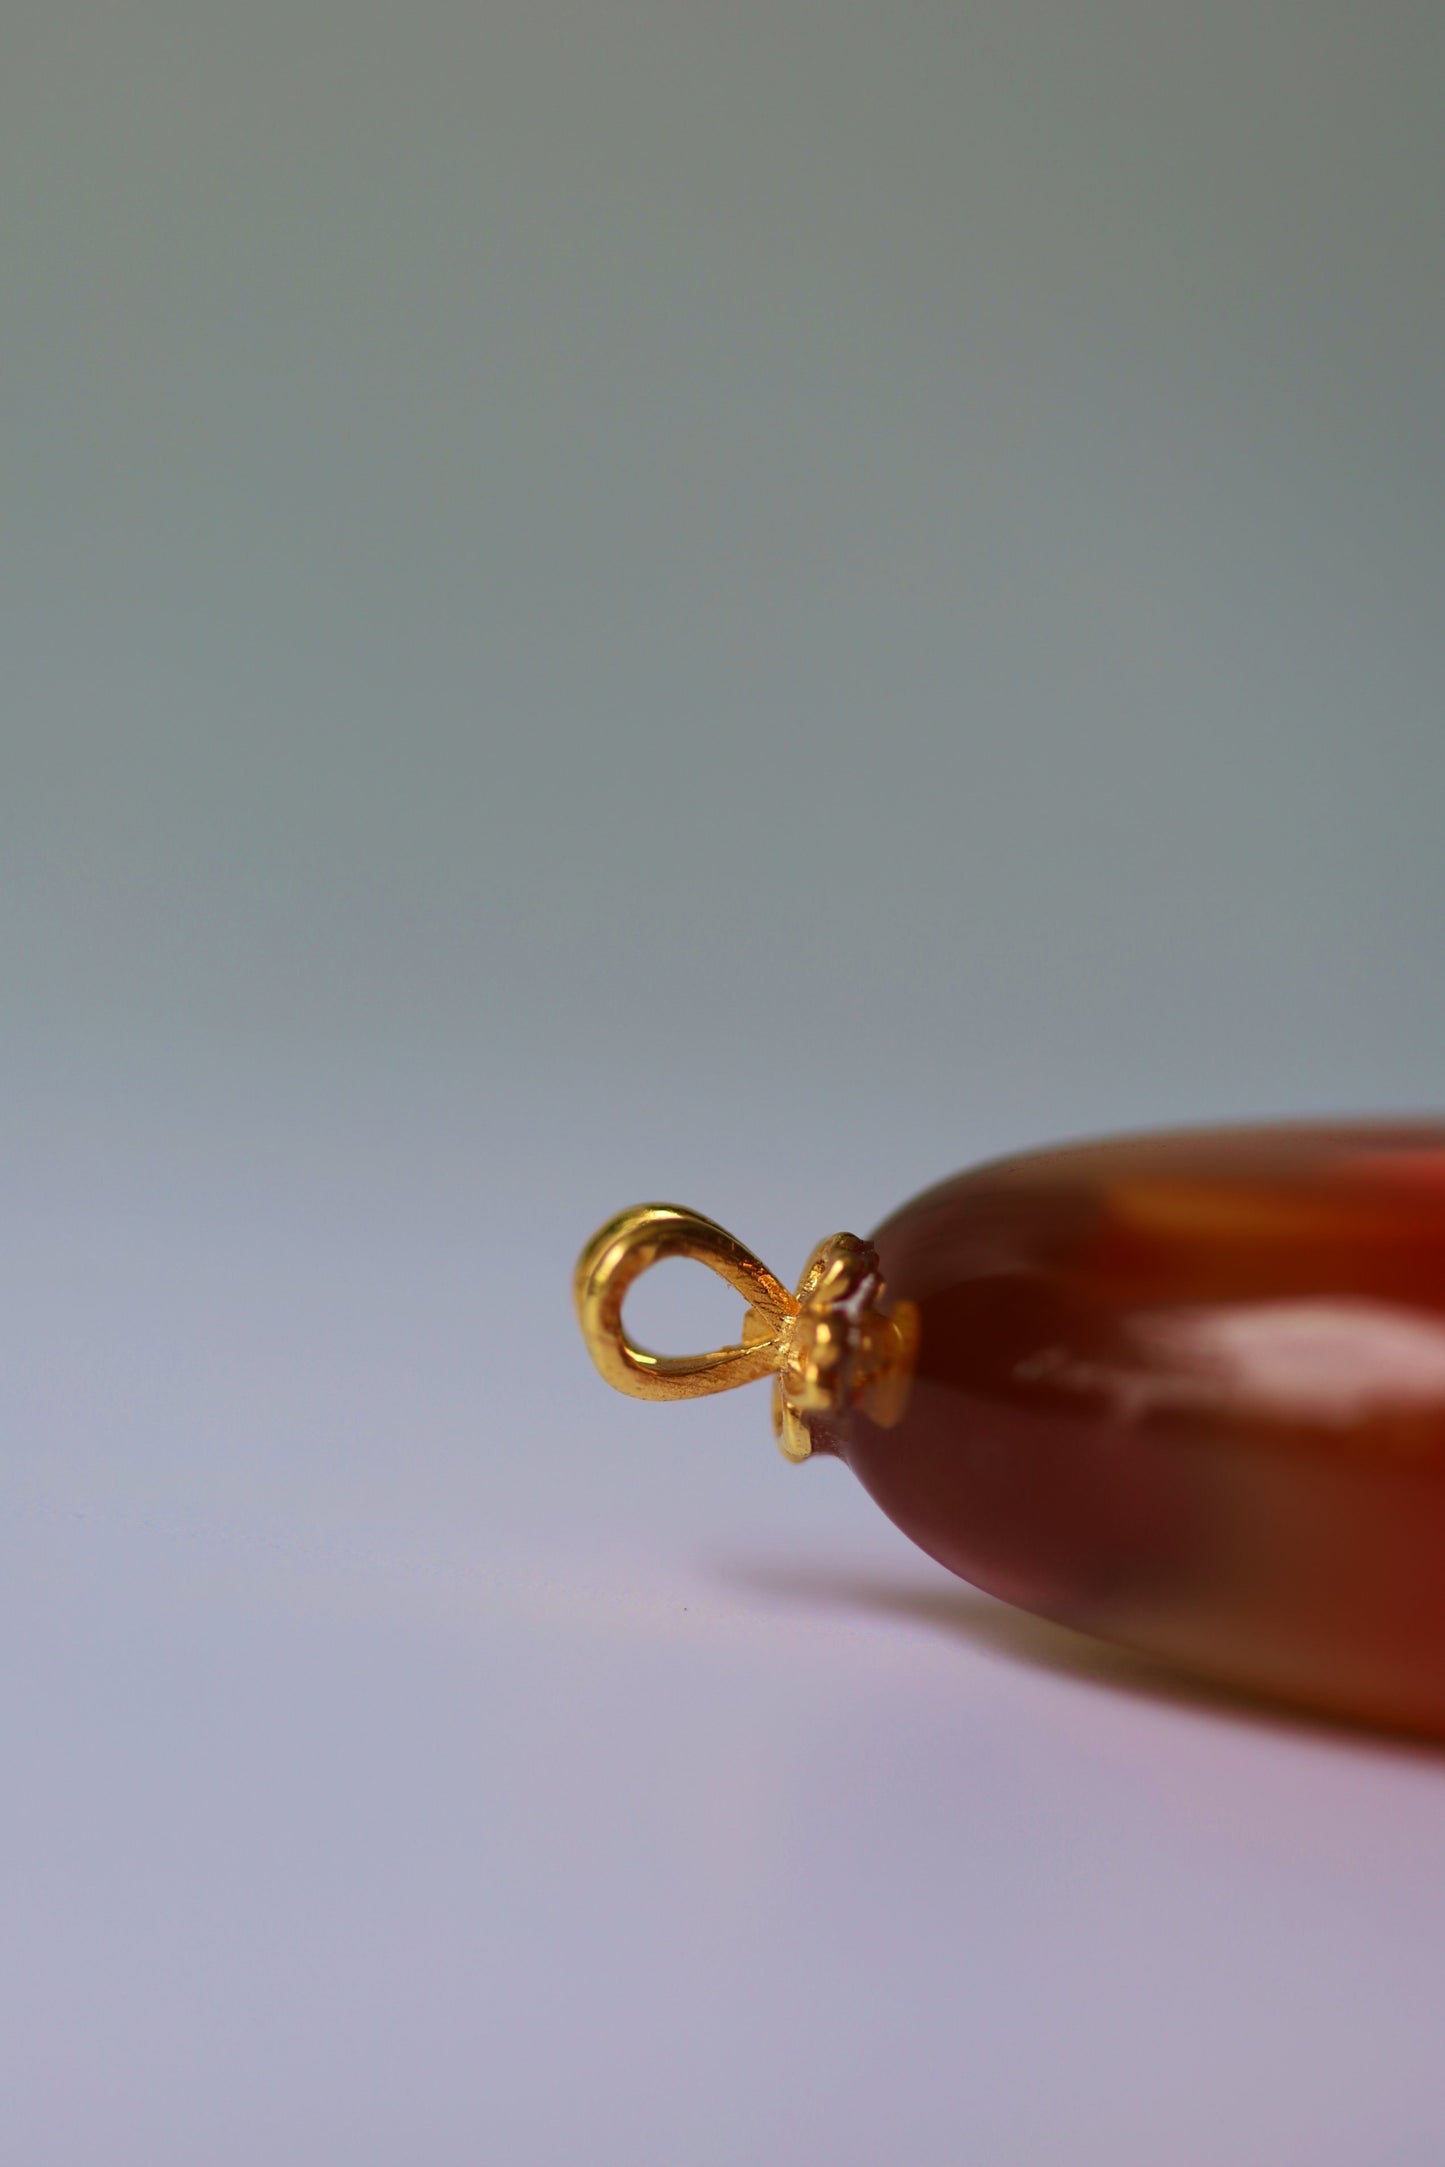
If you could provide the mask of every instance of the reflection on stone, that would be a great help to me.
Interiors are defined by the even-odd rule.
[[[1363,1716],[1445,1732],[1445,1127],[1313,1127],[1186,1133],[1039,1153],[965,1174],[905,1206],[875,1236],[889,1289],[919,1306],[922,1341],[904,1421],[885,1431],[856,1411],[835,1443],[880,1503],[925,1548],[964,1577],[1027,1607],[1238,1683]]]

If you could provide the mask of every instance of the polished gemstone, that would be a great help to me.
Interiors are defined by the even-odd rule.
[[[874,1234],[890,1296],[917,1304],[921,1333],[903,1418],[887,1429],[856,1408],[829,1439],[896,1523],[947,1567],[1013,1603],[1247,1688],[1358,1716],[1445,1734],[1445,1126],[1313,1125],[1185,1133],[1066,1148],[1002,1161],[949,1181],[903,1207]]]

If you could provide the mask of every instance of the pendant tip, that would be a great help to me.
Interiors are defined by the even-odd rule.
[[[650,1203],[631,1207],[607,1220],[585,1245],[574,1272],[574,1299],[584,1342],[603,1380],[633,1397],[662,1401],[705,1396],[772,1375],[774,1428],[783,1456],[796,1464],[813,1453],[812,1424],[860,1405],[880,1426],[891,1427],[901,1416],[917,1340],[917,1314],[910,1303],[888,1304],[873,1245],[847,1233],[836,1235],[815,1250],[794,1294],[749,1250],[717,1223],[678,1205]],[[664,1356],[633,1342],[623,1321],[623,1302],[635,1281],[656,1263],[672,1257],[698,1261],[721,1276],[747,1304],[739,1341],[696,1355]]]

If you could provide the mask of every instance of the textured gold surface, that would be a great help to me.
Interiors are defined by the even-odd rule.
[[[809,1419],[825,1420],[861,1404],[881,1427],[890,1427],[901,1418],[917,1335],[917,1314],[912,1304],[888,1305],[872,1246],[847,1233],[834,1236],[815,1249],[794,1295],[754,1255],[718,1224],[682,1207],[656,1203],[632,1207],[607,1222],[585,1247],[574,1274],[574,1296],[583,1337],[599,1373],[617,1389],[644,1399],[670,1400],[714,1393],[773,1375],[774,1426],[783,1454],[796,1462],[812,1452]],[[641,1273],[668,1256],[692,1259],[715,1271],[748,1302],[739,1342],[697,1355],[663,1356],[639,1346],[628,1335],[621,1315],[626,1295]]]

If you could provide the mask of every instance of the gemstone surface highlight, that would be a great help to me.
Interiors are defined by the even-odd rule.
[[[897,1525],[952,1571],[1013,1603],[1242,1687],[1361,1717],[1445,1735],[1445,1125],[1313,1125],[1193,1132],[1063,1148],[998,1162],[944,1183],[899,1210],[873,1235],[890,1295],[917,1304],[921,1335],[903,1419],[885,1430],[856,1408],[828,1437]]]

